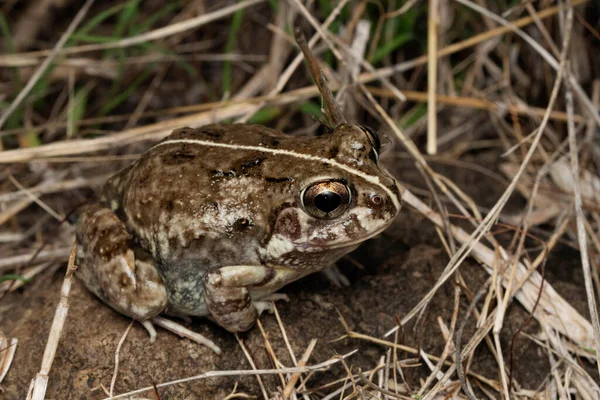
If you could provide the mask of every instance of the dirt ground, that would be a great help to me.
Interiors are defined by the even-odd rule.
[[[430,289],[448,260],[431,224],[405,207],[394,224],[380,236],[366,243],[338,264],[352,284],[346,287],[336,287],[321,274],[315,274],[284,288],[291,301],[276,304],[297,358],[314,338],[319,340],[309,364],[321,362],[335,355],[358,349],[358,353],[346,360],[350,368],[372,369],[387,349],[381,346],[355,339],[336,340],[346,333],[338,317],[338,311],[353,331],[377,337],[396,325],[396,316],[402,318]],[[109,387],[114,368],[116,347],[129,321],[103,304],[76,281],[71,292],[69,314],[50,376],[47,399],[98,399],[106,397],[100,386]],[[224,351],[220,356],[204,347],[159,328],[157,343],[150,344],[145,330],[136,323],[122,347],[115,394],[210,371],[251,369],[234,336],[207,320],[198,319],[189,324],[183,324],[215,341]],[[13,365],[3,384],[3,399],[20,399],[24,397],[31,379],[37,373],[59,294],[64,268],[36,280],[31,286],[4,299],[0,315],[0,324],[8,336],[19,338],[19,345]],[[404,327],[403,343],[415,347],[419,345],[430,354],[441,355],[444,343],[437,318],[449,325],[453,306],[453,283],[449,282],[435,297],[418,327],[411,325]],[[209,378],[159,389],[160,398],[225,398],[238,382],[237,391],[261,397],[255,376]],[[557,290],[585,316],[587,312],[580,269],[570,269],[571,250],[564,247],[548,261],[546,274]],[[546,354],[530,340],[518,337],[514,346],[514,376],[524,389],[535,390],[548,376],[550,369]],[[265,343],[259,329],[255,328],[241,336],[259,370],[273,368],[273,364],[265,349]],[[275,317],[267,314],[260,320],[278,359],[286,366],[292,366]],[[508,351],[513,335],[530,316],[517,304],[511,304],[502,334],[502,348]],[[496,363],[488,349],[483,346],[476,353],[471,369],[492,380],[498,380]],[[488,276],[474,261],[468,261],[459,269],[472,292],[476,292]],[[314,389],[347,374],[339,364],[329,371],[315,374],[306,386]],[[501,187],[468,185],[475,199],[485,206],[498,197]],[[406,383],[410,385],[426,378],[430,371],[424,364],[404,370]],[[418,176],[408,163],[396,160],[395,173],[407,182],[418,182]],[[282,385],[278,377],[263,377],[268,393],[273,395]],[[460,184],[478,180],[472,172],[452,177]],[[540,330],[533,320],[523,331],[535,335]],[[474,327],[471,319],[464,334],[463,344],[467,341]],[[483,153],[477,162],[492,161],[496,155]],[[463,296],[459,320],[463,319],[468,302]],[[410,359],[414,356],[399,352],[398,359]]]

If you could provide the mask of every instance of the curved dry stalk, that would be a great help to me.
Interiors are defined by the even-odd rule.
[[[299,53],[281,74],[274,88],[269,92],[268,96],[274,96],[281,92],[303,60],[303,53]],[[350,0],[341,0],[331,12],[322,25],[323,29],[327,29],[336,19],[340,14],[343,8]],[[264,106],[265,101],[262,101],[250,110],[236,122],[245,122],[259,109]],[[309,49],[315,46],[320,36],[317,31],[308,42]]]
[[[114,391],[114,387],[117,379],[119,367],[119,362],[120,350],[130,331],[135,321],[133,319],[127,327],[119,341],[116,348],[115,353],[115,364],[109,390],[109,395],[112,396]]]
[[[323,28],[300,1],[294,0],[295,3],[300,11],[314,28],[323,38],[325,42],[334,55],[348,72],[352,70],[352,66],[349,66],[345,59],[341,56],[334,43],[342,50],[344,51],[345,55],[353,60],[353,63],[358,64],[363,67],[368,71],[372,73],[377,70],[367,61],[362,57],[357,58],[350,47],[341,39],[329,31],[324,30]],[[387,76],[381,75],[377,77],[387,89],[391,91],[397,98],[399,100],[403,102],[406,98],[395,85],[391,83]]]
[[[8,372],[12,363],[16,350],[18,342],[17,338],[7,338],[0,330],[0,384]]]
[[[456,366],[457,372],[463,391],[470,400],[476,400],[476,399],[467,383],[462,364],[461,347],[462,335],[471,314],[474,310],[479,300],[485,293],[490,280],[488,280],[477,292],[466,311],[465,316],[458,329],[455,338],[455,346]]]
[[[306,38],[300,29],[297,26],[294,31],[296,41],[303,53],[314,80],[322,96],[328,111],[330,121],[333,123],[334,127],[346,122],[345,118],[340,111],[337,106],[333,95],[318,64],[307,43]]]

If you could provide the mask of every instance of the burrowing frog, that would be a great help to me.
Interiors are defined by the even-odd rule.
[[[362,126],[342,123],[329,134],[316,137],[293,137],[258,125],[224,124],[208,125],[197,129],[181,128],[153,147],[130,166],[113,176],[103,188],[100,202],[82,209],[77,226],[79,275],[87,287],[101,299],[121,313],[143,322],[161,313],[189,316],[208,316],[230,332],[249,330],[257,318],[262,300],[288,283],[329,266],[363,242],[385,229],[399,212],[402,197],[394,180],[378,163],[379,139],[374,132]]]

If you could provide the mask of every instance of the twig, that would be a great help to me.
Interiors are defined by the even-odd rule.
[[[39,197],[32,193],[29,189],[25,187],[14,177],[12,173],[8,169],[7,175],[8,179],[22,192],[33,202],[34,202],[43,209],[50,215],[58,221],[61,221],[65,218],[52,209],[49,205],[42,201]]]
[[[446,343],[443,350],[439,361],[437,361],[436,365],[426,380],[422,385],[418,393],[419,396],[422,396],[424,392],[429,386],[437,376],[440,371],[443,364],[450,353],[451,349],[453,343],[452,338],[455,332],[459,309],[460,307],[460,288],[457,286],[455,286],[455,290],[454,309],[451,320],[450,328],[447,335],[446,339]]]
[[[71,22],[66,30],[60,38],[49,55],[39,67],[25,86],[0,117],[0,129],[2,128],[8,119],[25,98],[30,92],[39,80],[71,36],[76,28],[83,19],[95,0],[87,0],[86,2]]]
[[[32,383],[32,391],[28,394],[27,399],[36,400],[43,400],[45,396],[50,371],[57,349],[69,308],[68,303],[72,280],[72,276],[76,269],[75,262],[76,250],[77,244],[75,243],[72,248],[64,280],[61,289],[61,296],[58,304],[56,310],[46,345],[40,370],[36,375]]]
[[[35,252],[32,253],[22,254],[9,257],[0,258],[0,272],[26,265],[32,258],[35,254]],[[36,260],[37,262],[52,261],[62,260],[70,254],[70,251],[68,247],[62,247],[60,248],[43,250],[37,254]]]

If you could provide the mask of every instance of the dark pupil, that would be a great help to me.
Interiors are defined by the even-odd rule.
[[[320,193],[315,197],[314,202],[315,207],[323,212],[328,213],[333,211],[340,206],[342,199],[340,195],[331,191],[327,190]]]

